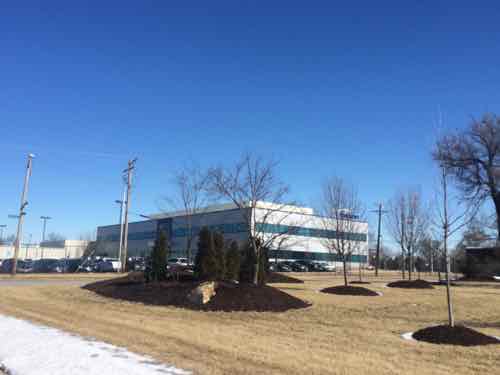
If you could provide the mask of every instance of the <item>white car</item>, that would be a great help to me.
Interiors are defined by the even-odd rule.
[[[336,268],[334,264],[328,263],[322,263],[321,265],[329,272],[335,272],[336,270]]]
[[[169,258],[167,262],[169,266],[182,266],[186,267],[188,266],[188,262],[187,258]]]

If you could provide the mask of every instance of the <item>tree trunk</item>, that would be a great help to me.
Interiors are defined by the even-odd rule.
[[[362,280],[362,275],[361,260],[358,264],[359,278],[360,283]]]
[[[412,279],[412,252],[411,248],[409,249],[408,250],[408,275],[410,282]]]
[[[261,262],[260,256],[261,254],[260,248],[257,244],[257,241],[252,236],[251,242],[255,256],[256,260],[255,264],[254,281],[254,285],[259,285],[260,261]]]
[[[493,199],[495,207],[496,214],[497,232],[497,243],[500,238],[500,192],[499,194],[495,194],[493,197]]]
[[[348,286],[347,275],[346,260],[344,255],[343,260],[343,267],[344,281],[344,285],[347,287]]]
[[[405,280],[405,277],[406,259],[404,251],[402,251],[402,256],[401,267],[402,275],[402,279]]]

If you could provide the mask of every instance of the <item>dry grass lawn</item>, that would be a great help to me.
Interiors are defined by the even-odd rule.
[[[234,313],[198,312],[176,308],[152,306],[110,300],[74,286],[55,285],[30,287],[24,286],[0,287],[0,312],[38,322],[109,342],[201,374],[416,374],[420,375],[453,374],[487,374],[500,373],[500,346],[465,348],[402,341],[399,334],[443,322],[446,318],[445,291],[441,286],[433,290],[410,290],[385,288],[384,284],[390,279],[397,279],[397,274],[386,274],[366,287],[382,292],[383,297],[360,297],[340,296],[317,293],[320,288],[341,284],[341,277],[328,274],[293,274],[305,280],[305,284],[274,284],[286,292],[313,303],[310,308],[282,313]],[[500,336],[500,284],[471,283],[453,289],[457,320],[485,333]]]

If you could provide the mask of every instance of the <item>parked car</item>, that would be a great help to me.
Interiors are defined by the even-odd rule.
[[[28,273],[33,272],[33,262],[30,260],[21,260],[20,258],[17,262],[17,266],[16,271],[19,273]],[[0,267],[0,273],[11,273],[12,271],[13,263],[13,259],[4,259],[1,266]]]
[[[128,259],[127,266],[128,270],[139,272],[145,271],[146,267],[146,262],[144,258],[142,257],[132,257]]]
[[[335,272],[336,270],[336,268],[334,264],[327,263],[323,263],[323,267],[327,270],[325,271],[331,272]]]
[[[292,269],[288,263],[283,262],[279,262],[277,265],[277,271],[280,272],[291,272],[292,270]]]
[[[316,262],[312,262],[311,261],[309,270],[312,272],[326,272],[328,271],[324,264],[322,263]]]
[[[174,265],[187,267],[188,266],[188,262],[187,258],[172,258],[168,259],[167,263],[169,266],[173,266]]]
[[[51,268],[50,272],[63,273],[73,273],[77,271],[79,267],[82,262],[81,258],[64,258],[59,260],[51,266]]]
[[[307,272],[309,267],[303,264],[298,261],[294,261],[296,262],[291,262],[290,265],[293,271],[296,272]]]
[[[56,259],[39,259],[41,260],[36,260],[33,264],[33,272],[38,273],[46,273],[51,272],[53,267],[60,260]]]
[[[103,258],[100,262],[96,263],[94,268],[95,272],[118,272],[121,268],[121,263],[118,259],[108,258]]]

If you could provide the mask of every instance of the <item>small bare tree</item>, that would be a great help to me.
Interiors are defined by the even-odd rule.
[[[289,226],[282,225],[289,215],[286,207],[290,205],[283,202],[289,190],[288,186],[282,183],[277,176],[278,163],[273,160],[266,160],[261,157],[245,154],[235,165],[229,168],[219,167],[211,168],[208,173],[209,189],[220,199],[229,200],[237,207],[246,226],[248,233],[248,238],[256,256],[254,279],[254,284],[259,284],[259,276],[261,271],[266,271],[260,269],[262,250],[271,248],[281,237],[289,235]],[[270,230],[270,225],[280,230]]]
[[[409,280],[412,280],[413,263],[413,257],[417,244],[424,238],[428,224],[428,217],[423,207],[422,201],[420,193],[416,190],[409,189],[406,193],[400,192],[389,203],[389,208],[388,225],[389,231],[395,242],[399,244],[402,255],[402,277],[405,278],[405,269],[408,265],[408,272]]]
[[[476,216],[478,209],[478,204],[471,204],[468,201],[453,199],[453,211],[450,207],[450,198],[448,184],[449,172],[445,166],[441,165],[440,172],[440,187],[437,192],[435,201],[436,213],[433,223],[436,228],[441,230],[442,236],[443,255],[445,260],[446,290],[449,326],[454,327],[455,323],[453,311],[453,306],[451,293],[450,272],[450,259],[448,247],[448,241],[451,236],[460,230],[465,226]]]
[[[185,225],[185,248],[187,261],[192,262],[192,255],[193,239],[199,234],[193,232],[193,219],[195,215],[202,213],[208,202],[206,191],[207,191],[207,174],[198,166],[193,164],[189,166],[184,167],[173,175],[172,181],[176,191],[176,198],[166,198],[165,200],[168,204],[169,208],[178,209],[184,211]]]
[[[433,157],[446,171],[446,175],[453,176],[462,193],[462,198],[470,202],[474,206],[481,203],[490,198],[494,205],[496,213],[497,238],[500,234],[500,118],[492,114],[486,114],[479,120],[473,120],[469,128],[462,132],[448,135],[441,138],[437,143],[433,152]]]
[[[330,253],[335,255],[341,259],[343,266],[344,285],[348,286],[347,269],[347,263],[353,254],[360,251],[363,242],[358,240],[355,235],[359,234],[360,224],[360,220],[363,219],[365,211],[361,202],[358,198],[357,190],[352,186],[345,183],[341,178],[334,177],[327,180],[323,185],[320,209],[322,217],[322,222],[326,235],[322,240],[324,246],[328,249]]]

